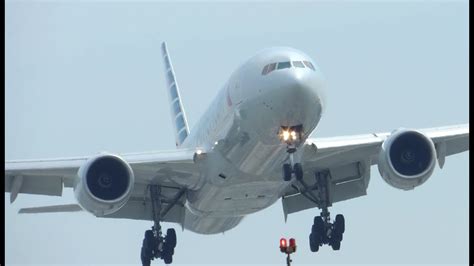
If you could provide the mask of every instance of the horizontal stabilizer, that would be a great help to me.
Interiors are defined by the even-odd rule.
[[[31,214],[32,213],[50,213],[71,212],[76,212],[84,210],[78,205],[76,204],[66,204],[68,205],[63,205],[45,206],[39,207],[23,208],[19,210],[19,213],[27,213]]]

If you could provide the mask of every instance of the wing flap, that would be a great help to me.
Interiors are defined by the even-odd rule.
[[[5,179],[5,192],[11,192],[11,203],[15,200],[18,194],[18,193],[35,194],[39,195],[58,196],[62,196],[63,185],[62,176],[42,176],[23,174],[6,174]]]
[[[66,204],[68,205],[63,205],[45,206],[37,207],[23,208],[19,210],[20,215],[21,214],[28,214],[47,213],[51,213],[72,212],[76,212],[83,211],[83,210],[79,205],[75,204]]]

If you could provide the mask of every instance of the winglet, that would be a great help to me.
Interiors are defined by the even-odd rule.
[[[175,131],[174,134],[175,134],[176,146],[181,146],[184,141],[189,134],[189,130],[187,120],[184,109],[182,106],[178,84],[176,80],[175,75],[169,54],[167,48],[166,44],[167,43],[163,42],[161,47],[164,64],[167,86],[166,86],[169,97],[169,101],[170,105],[172,122],[173,122]]]

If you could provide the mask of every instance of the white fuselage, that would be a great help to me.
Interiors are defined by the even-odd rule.
[[[205,181],[199,188],[188,193],[186,208],[185,228],[198,233],[207,234],[219,233],[235,227],[245,215],[264,209],[277,201],[291,182],[285,182],[282,177],[282,165],[288,160],[287,145],[280,140],[278,133],[282,126],[303,125],[301,145],[317,126],[323,111],[323,94],[324,80],[319,68],[308,56],[297,50],[289,48],[271,48],[262,51],[250,59],[234,72],[190,134],[183,143],[182,147],[195,147],[205,152],[207,157],[201,172],[202,177]],[[274,70],[264,75],[262,71],[267,64],[289,61],[305,61],[313,63],[315,70],[308,67],[294,67]],[[296,162],[301,156],[302,148],[294,154]]]

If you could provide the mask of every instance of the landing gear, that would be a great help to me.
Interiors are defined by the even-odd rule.
[[[330,206],[329,193],[329,184],[330,180],[329,171],[321,172],[316,174],[316,182],[318,189],[317,196],[319,200],[319,206],[322,210],[320,216],[314,217],[314,220],[309,237],[310,248],[312,252],[317,252],[322,244],[327,244],[331,246],[333,250],[339,250],[345,229],[345,220],[343,215],[337,214],[333,224],[331,223],[328,208]]]
[[[303,172],[302,165],[299,163],[294,163],[294,152],[296,152],[296,147],[292,144],[288,144],[287,151],[288,154],[289,152],[289,157],[290,163],[287,163],[283,164],[283,177],[284,181],[290,181],[292,177],[292,174],[294,174],[297,180],[301,180],[303,177]]]
[[[342,217],[342,220],[336,219],[334,223],[328,222],[320,216],[316,216],[314,224],[313,224],[309,238],[310,244],[310,248],[312,252],[317,252],[322,244],[327,244],[331,246],[333,250],[339,250],[343,236],[344,219],[342,215],[338,214],[337,217]]]
[[[301,180],[303,177],[303,172],[302,167],[300,163],[294,163],[294,154],[297,150],[297,146],[301,143],[302,139],[302,133],[303,129],[302,125],[293,126],[289,127],[283,126],[280,128],[279,135],[281,141],[287,145],[287,150],[286,150],[289,155],[289,163],[285,163],[283,166],[283,177],[284,181],[291,181],[293,174],[297,180]]]
[[[175,229],[168,229],[166,236],[163,237],[160,222],[162,217],[161,214],[161,188],[156,185],[152,185],[150,188],[154,225],[151,230],[146,230],[141,250],[141,260],[143,266],[150,266],[151,260],[156,258],[160,258],[164,260],[165,264],[169,264],[172,263],[175,248],[177,243],[176,234]]]

